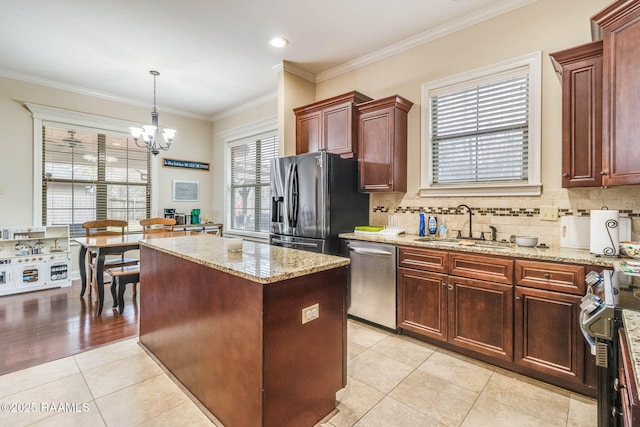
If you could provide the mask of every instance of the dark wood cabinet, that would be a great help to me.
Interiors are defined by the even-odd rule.
[[[568,386],[569,384],[582,385],[584,381],[585,344],[579,329],[580,296],[516,286],[515,295],[515,322],[514,335],[515,347],[514,351],[516,364],[563,381],[560,385]]]
[[[581,265],[537,261],[500,256],[405,246],[399,246],[398,251],[398,327],[400,331],[500,366],[594,397],[596,381],[595,363],[579,329],[580,298],[585,294],[585,275],[589,268]]]
[[[634,368],[634,362],[627,342],[626,331],[622,328],[618,328],[619,344],[619,354],[618,389],[620,404],[620,414],[621,420],[620,425],[626,427],[632,427],[640,425],[640,401]]]
[[[397,275],[398,293],[398,324],[400,328],[441,341],[447,341],[447,325],[448,321],[447,310],[447,275],[443,274],[400,267]]]
[[[571,187],[600,186],[602,182],[602,72],[603,41],[599,40],[594,42],[550,54],[554,67],[562,81],[562,186],[566,188]]]
[[[502,360],[512,360],[513,347],[512,340],[513,287],[511,282],[513,274],[513,261],[508,259],[410,247],[399,247],[398,290],[398,322],[399,328],[471,351]],[[484,280],[487,276],[507,284]],[[470,277],[481,277],[480,281]]]
[[[358,134],[359,184],[360,192],[406,192],[407,186],[407,116],[413,103],[400,96],[397,95],[368,102],[357,105],[359,119]]]
[[[480,280],[458,277],[449,275],[448,313],[449,317],[448,334],[448,341],[458,347],[486,355],[498,360],[513,361],[513,286]]]
[[[296,154],[325,150],[330,152],[339,154],[343,157],[352,157],[357,156],[357,114],[355,108],[357,104],[371,100],[371,98],[356,91],[353,91],[308,105],[293,109],[296,116]]]
[[[586,294],[585,271],[585,267],[580,265],[575,265],[524,260],[517,260],[515,266],[515,285],[560,292],[582,296]]]
[[[640,183],[640,151],[638,147],[638,135],[640,135],[640,87],[638,83],[640,66],[640,0],[621,0],[612,4],[591,18],[602,29],[603,37],[603,169],[602,185],[606,186],[636,184]]]

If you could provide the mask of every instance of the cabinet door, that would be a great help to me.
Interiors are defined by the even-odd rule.
[[[513,286],[472,279],[449,276],[448,313],[449,317],[448,328],[448,342],[457,346],[502,360],[513,361]]]
[[[301,114],[296,117],[296,154],[308,153],[309,152],[316,152],[323,148],[321,145],[321,113],[320,111]]]
[[[354,131],[353,112],[354,108],[351,102],[336,105],[322,111],[322,122],[321,147],[332,153],[340,154],[344,157],[353,157],[357,147],[354,143],[353,139]]]
[[[515,293],[515,363],[522,366],[571,382],[579,384],[583,384],[584,368],[584,343],[579,327],[580,297],[561,293],[535,289],[530,289],[517,286]]]
[[[407,117],[413,103],[398,95],[363,103],[357,106],[359,118],[358,132],[359,186],[361,192],[406,192],[407,186]]]
[[[398,327],[425,336],[445,341],[447,336],[447,275],[403,268],[398,268]]]
[[[606,186],[636,184],[640,183],[640,151],[638,147],[638,135],[640,135],[640,121],[637,116],[640,109],[640,86],[638,82],[640,63],[640,1],[618,1],[592,18],[603,30],[604,47],[603,52],[603,173],[602,184]]]
[[[602,158],[602,40],[594,42],[551,54],[556,70],[561,74],[562,86],[562,187],[601,186]]]
[[[394,137],[395,123],[393,114],[394,108],[386,108],[361,114],[359,121],[359,147],[360,189],[365,192],[380,191],[394,191],[393,169],[394,151]]]

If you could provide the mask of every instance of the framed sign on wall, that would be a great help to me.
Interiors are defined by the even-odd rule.
[[[187,181],[173,180],[173,201],[199,201],[199,181]]]

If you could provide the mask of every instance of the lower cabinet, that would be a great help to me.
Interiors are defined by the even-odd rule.
[[[447,341],[447,313],[448,309],[447,302],[447,275],[443,274],[403,268],[399,268],[397,274],[398,296],[398,324],[400,328],[442,341]]]
[[[448,341],[458,347],[477,352],[500,360],[511,361],[513,357],[513,286],[460,277],[449,276],[449,287],[448,312],[449,316]]]
[[[579,307],[584,290],[585,266],[548,262],[542,262],[479,254],[475,254],[400,246],[398,250],[398,326],[400,330],[444,346],[535,378],[588,395],[595,396],[595,365],[579,329]]]
[[[570,382],[579,384],[583,383],[585,357],[584,353],[585,345],[579,328],[580,296],[516,286],[515,295],[515,364]]]
[[[497,359],[511,361],[513,357],[513,285],[444,274],[412,268],[400,267],[398,271],[398,322],[399,328]],[[444,270],[460,268],[463,264],[469,273],[476,271],[503,271],[495,268],[496,264],[504,264],[504,258],[495,263],[490,258],[467,255],[450,255],[435,258],[450,261]],[[420,265],[416,260],[425,259],[428,254],[432,259],[437,251],[428,251],[420,258],[420,250],[400,248],[399,255],[400,265]],[[483,264],[477,264],[482,258]]]

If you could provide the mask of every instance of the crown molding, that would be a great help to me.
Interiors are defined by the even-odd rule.
[[[10,78],[11,79],[39,85],[74,93],[98,98],[106,100],[149,109],[150,103],[130,98],[126,98],[103,92],[101,92],[78,86],[71,85],[64,83],[27,74],[19,73],[5,69],[0,69],[0,77]],[[162,112],[202,120],[209,121],[210,118],[179,110],[162,107]]]
[[[533,3],[539,0],[506,0],[504,1],[483,9],[477,12],[447,23],[379,50],[363,56],[320,73],[316,75],[316,82],[324,81],[338,76],[413,48],[455,32]]]

